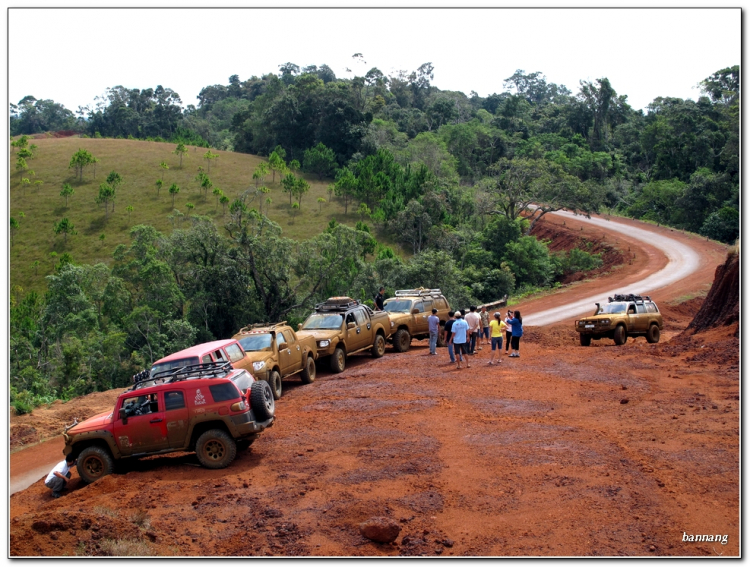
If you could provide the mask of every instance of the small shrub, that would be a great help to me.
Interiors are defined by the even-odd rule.
[[[133,523],[139,527],[146,529],[150,528],[150,520],[146,511],[142,508],[138,508],[131,516],[130,518]]]
[[[153,555],[150,546],[147,542],[140,540],[119,540],[105,539],[100,542],[100,547],[102,555],[115,557],[136,556],[149,556]]]

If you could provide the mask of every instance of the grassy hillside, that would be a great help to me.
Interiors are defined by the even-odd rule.
[[[11,286],[20,285],[24,290],[45,289],[45,276],[53,272],[55,260],[49,254],[69,252],[77,263],[111,262],[112,252],[118,244],[129,243],[129,227],[139,224],[149,224],[166,233],[174,229],[169,217],[173,213],[172,198],[167,189],[174,182],[181,188],[173,206],[185,215],[182,226],[178,220],[174,227],[188,227],[190,213],[213,217],[219,226],[228,218],[228,205],[225,218],[221,206],[210,192],[206,197],[195,180],[199,165],[206,169],[205,148],[190,147],[180,169],[178,156],[172,154],[176,144],[129,140],[65,138],[44,138],[31,141],[38,146],[35,158],[28,161],[30,171],[20,173],[14,169],[16,158],[11,152],[10,201],[11,216],[21,221],[20,227],[14,235],[10,252]],[[344,204],[335,199],[320,206],[316,199],[322,197],[328,200],[327,188],[331,180],[319,181],[316,176],[303,175],[311,185],[310,192],[303,197],[301,208],[295,219],[290,216],[289,195],[284,193],[277,174],[275,184],[270,173],[265,184],[271,191],[268,195],[273,201],[267,213],[270,218],[281,225],[285,236],[296,239],[306,239],[322,231],[331,218],[353,226],[359,219],[350,205],[348,215],[344,215]],[[255,185],[251,175],[262,158],[250,155],[212,150],[220,156],[211,163],[209,176],[214,186],[222,189],[231,202],[245,190]],[[104,207],[96,203],[99,186],[113,169],[125,179],[117,192],[115,210],[106,222]],[[80,148],[86,149],[101,160],[96,166],[96,173],[91,166],[84,171],[83,182],[79,183],[73,169],[68,168],[71,156]],[[76,235],[63,236],[54,234],[53,227],[64,216],[75,225]],[[75,192],[68,199],[68,207],[59,195],[64,183],[71,184]],[[163,179],[164,185],[157,197],[156,179]],[[171,168],[165,171],[159,166],[163,160]],[[22,176],[30,179],[31,185],[21,184]],[[186,206],[188,202],[196,206],[191,213]],[[125,209],[133,206],[132,214]],[[33,184],[41,179],[42,185]],[[19,219],[20,211],[26,216]]]

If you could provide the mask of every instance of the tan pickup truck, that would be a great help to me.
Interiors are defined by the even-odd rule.
[[[328,357],[331,370],[336,373],[344,371],[347,357],[352,354],[370,349],[373,356],[377,358],[382,357],[385,352],[386,340],[391,334],[390,320],[385,312],[374,312],[368,307],[348,297],[331,297],[326,302],[316,305],[315,310],[299,328],[298,337],[312,337],[317,342],[317,351],[320,358]]]
[[[285,321],[274,325],[245,327],[232,337],[240,343],[248,358],[252,361],[252,372],[256,379],[266,380],[271,387],[275,400],[282,396],[282,379],[300,373],[302,383],[309,384],[315,380],[316,372],[315,360],[318,356],[315,340],[308,336],[299,336]]]
[[[419,288],[407,290],[397,290],[394,297],[386,300],[384,304],[384,311],[389,314],[393,333],[392,337],[394,348],[397,352],[405,352],[409,349],[412,338],[418,339],[429,338],[428,319],[434,307],[438,310],[437,315],[440,320],[440,328],[442,328],[448,319],[448,313],[450,309],[447,299],[443,296],[440,289],[429,289]],[[438,332],[438,346],[444,346],[442,332]]]

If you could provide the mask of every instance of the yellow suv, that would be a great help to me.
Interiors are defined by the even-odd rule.
[[[590,346],[592,340],[607,338],[613,339],[616,345],[624,345],[628,337],[644,336],[648,343],[658,343],[663,325],[663,320],[658,308],[649,296],[642,296],[630,294],[617,294],[608,298],[608,303],[603,306],[597,303],[594,315],[575,321],[575,329],[579,334],[581,346]]]

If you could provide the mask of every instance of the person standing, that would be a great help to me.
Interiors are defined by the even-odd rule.
[[[385,293],[384,287],[380,286],[379,290],[374,299],[376,311],[383,311],[384,307],[384,291]]]
[[[53,498],[60,498],[62,490],[66,488],[67,483],[71,476],[70,468],[76,464],[76,458],[70,453],[66,458],[54,467],[45,480],[45,486],[53,491],[52,494]]]
[[[474,355],[475,353],[477,339],[481,320],[478,313],[476,313],[476,306],[470,306],[470,312],[465,317],[465,322],[467,323],[469,331],[469,341],[468,350],[470,355]]]
[[[448,315],[448,319],[445,324],[443,328],[444,334],[444,341],[448,346],[448,351],[451,363],[455,363],[454,350],[449,344],[452,334],[452,327],[455,321],[454,315],[456,314],[452,311],[449,311]]]
[[[430,355],[437,355],[436,351],[439,328],[440,321],[437,315],[438,310],[436,308],[432,308],[432,314],[428,318],[429,341]]]
[[[501,318],[500,312],[496,312],[493,319],[490,324],[492,351],[490,360],[487,364],[492,365],[494,361],[497,353],[498,356],[498,363],[502,362],[500,357],[502,349],[504,330],[506,326],[505,322]]]
[[[506,353],[508,353],[510,348],[512,335],[512,330],[510,325],[510,321],[513,317],[512,311],[508,310],[506,314],[505,322],[506,324]]]
[[[466,367],[470,368],[468,356],[467,343],[468,324],[466,322],[458,312],[452,328],[452,336],[451,341],[457,357],[457,369],[461,369],[461,363],[463,359],[462,353],[467,355],[466,362]]]
[[[489,345],[490,337],[490,326],[489,315],[485,305],[481,306],[480,318],[481,322],[480,335],[480,344]]]
[[[512,330],[511,333],[511,347],[512,353],[508,356],[513,357],[520,357],[519,348],[520,339],[523,334],[522,320],[520,311],[516,310],[513,314],[513,318],[509,322]]]

